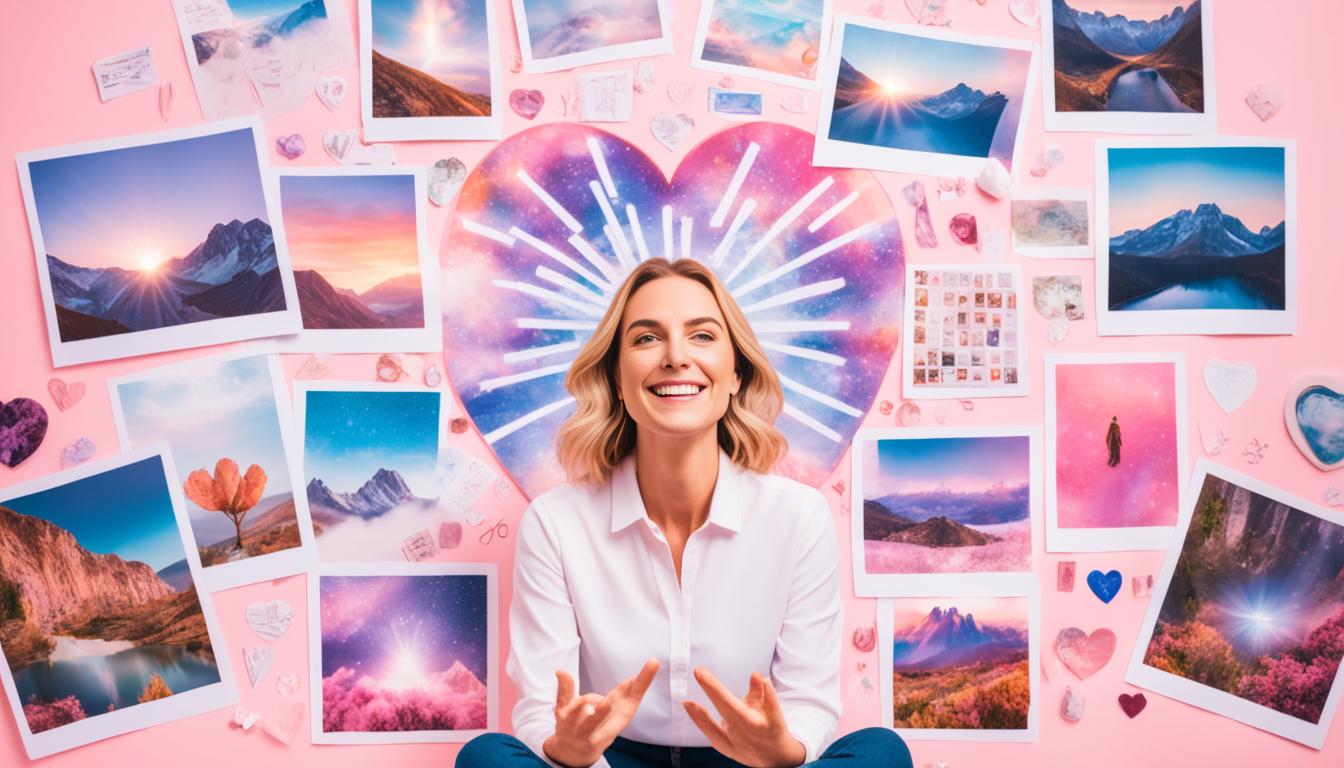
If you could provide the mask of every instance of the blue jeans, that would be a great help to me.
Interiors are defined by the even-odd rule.
[[[825,768],[912,768],[913,764],[909,750],[898,734],[886,728],[870,727],[853,732],[834,741],[817,760],[805,765]],[[669,747],[642,743],[618,737],[603,754],[613,768],[724,768],[742,765],[707,747]],[[473,739],[462,748],[455,764],[457,768],[548,768],[548,764],[514,736],[502,733],[487,733]]]

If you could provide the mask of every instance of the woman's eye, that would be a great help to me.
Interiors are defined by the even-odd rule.
[[[634,339],[634,344],[640,344],[645,342],[645,340],[650,340],[656,338],[651,334],[641,334]]]
[[[707,341],[713,341],[714,339],[713,335],[707,332],[702,331],[695,334],[693,338],[695,338]]]

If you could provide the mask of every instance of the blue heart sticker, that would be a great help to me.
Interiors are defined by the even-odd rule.
[[[1095,595],[1105,603],[1110,603],[1119,592],[1123,583],[1123,577],[1117,569],[1104,573],[1099,570],[1092,570],[1087,577],[1087,582],[1089,587]]]

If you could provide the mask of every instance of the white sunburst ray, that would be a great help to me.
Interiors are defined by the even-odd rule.
[[[834,176],[828,175],[806,192],[770,225],[760,239],[749,248],[724,280],[725,285],[729,285],[736,280],[773,241],[784,232],[834,184]]]
[[[879,222],[871,221],[824,242],[777,267],[730,291],[734,298],[741,301],[742,297],[783,277],[817,260],[841,249],[867,235],[880,226]]]

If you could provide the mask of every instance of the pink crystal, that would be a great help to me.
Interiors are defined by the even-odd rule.
[[[903,196],[906,202],[916,208],[916,241],[921,247],[932,248],[937,246],[937,239],[932,223],[927,204],[926,192],[923,183],[919,180],[914,180],[903,189]]]
[[[1082,717],[1084,705],[1084,699],[1072,691],[1071,687],[1067,687],[1061,704],[1060,714],[1062,718],[1070,722],[1078,722]]]
[[[534,119],[543,107],[545,99],[544,95],[541,91],[532,89],[514,89],[509,96],[509,105],[516,114],[528,120]]]
[[[976,181],[977,185],[987,194],[996,198],[1006,198],[1013,192],[1014,184],[1012,175],[999,159],[991,158],[984,166]]]
[[[277,150],[284,156],[289,159],[295,159],[303,155],[306,149],[305,141],[301,134],[297,133],[278,137],[276,141]]]
[[[1259,84],[1248,90],[1245,96],[1245,100],[1248,106],[1262,121],[1266,121],[1275,116],[1285,103],[1281,87],[1276,83],[1268,82]]]
[[[887,400],[882,400],[879,406],[879,410],[882,416],[892,415],[894,407],[892,402]]]
[[[975,215],[967,213],[956,214],[950,221],[949,228],[955,240],[964,245],[975,245],[978,241],[978,232]]]
[[[875,629],[872,627],[862,627],[854,630],[852,641],[855,648],[861,652],[866,653],[873,650],[876,642]]]
[[[1057,565],[1057,587],[1058,591],[1067,592],[1072,592],[1074,588],[1076,572],[1076,561],[1060,561]]]
[[[439,546],[443,549],[454,549],[460,546],[463,533],[463,528],[460,522],[453,521],[446,521],[441,523],[439,531]]]

